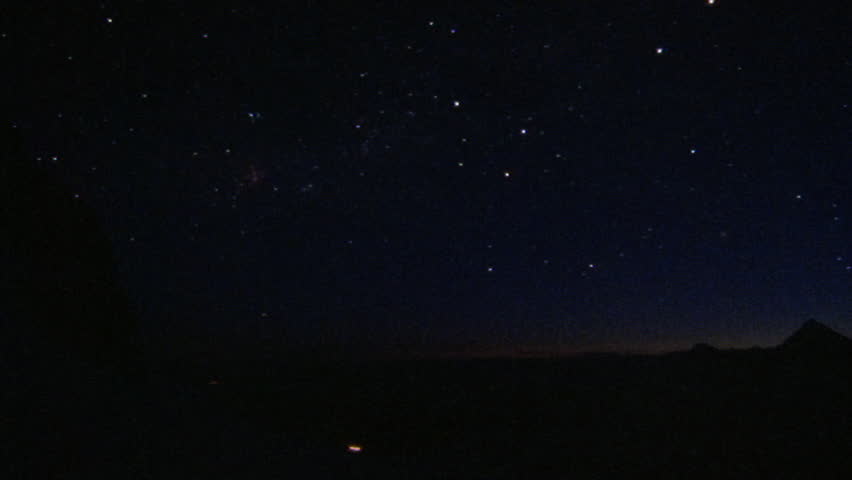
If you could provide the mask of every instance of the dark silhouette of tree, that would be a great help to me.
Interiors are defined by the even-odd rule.
[[[2,139],[2,166],[0,170],[0,190],[3,196],[2,209],[4,271],[3,290],[7,297],[3,308],[10,334],[18,337],[13,348],[27,367],[69,371],[78,368],[113,375],[129,375],[140,367],[136,323],[126,293],[117,282],[111,246],[94,213],[67,188],[25,156],[20,136],[13,129],[5,128]]]
[[[2,323],[2,366],[4,374],[4,405],[12,437],[3,439],[22,450],[15,459],[22,477],[74,476],[104,470],[105,463],[126,463],[109,444],[121,444],[109,430],[127,430],[117,426],[126,419],[128,392],[142,380],[143,364],[136,322],[126,294],[117,280],[110,243],[93,212],[56,178],[26,155],[21,137],[17,130],[4,125],[0,134],[0,254],[2,261],[0,319]]]

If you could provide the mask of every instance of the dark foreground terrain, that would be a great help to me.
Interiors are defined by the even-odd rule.
[[[569,359],[438,360],[333,363],[283,367],[272,376],[231,373],[213,382],[164,372],[154,376],[144,388],[125,386],[125,394],[108,393],[110,400],[88,410],[94,416],[63,432],[46,430],[30,434],[55,436],[51,444],[68,442],[75,454],[99,459],[95,461],[54,460],[72,453],[37,451],[34,460],[54,461],[54,468],[90,468],[128,478],[292,478],[297,474],[311,478],[448,478],[471,479],[524,478],[841,478],[852,471],[852,377],[849,350],[823,327],[811,321],[793,338],[775,350],[719,351],[707,346],[663,356],[591,356]],[[348,452],[349,444],[361,445],[362,452]],[[73,401],[73,391],[57,401]],[[76,399],[94,406],[98,399]]]

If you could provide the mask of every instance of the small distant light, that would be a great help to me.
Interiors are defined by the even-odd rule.
[[[511,176],[510,172],[507,171],[503,173],[503,176],[507,178],[509,178]]]
[[[663,47],[657,47],[656,50],[656,54],[658,54],[659,55],[664,53],[665,51]]]
[[[360,445],[355,444],[351,444],[347,446],[347,450],[351,453],[360,453],[363,451],[363,447]]]
[[[489,273],[494,271],[494,268],[489,266],[488,268],[487,266],[487,272],[489,272]]]
[[[694,149],[690,149],[690,154],[693,154],[697,153],[697,150],[693,148]]]
[[[588,266],[591,270],[592,269],[596,268],[596,265],[592,263],[588,264]]]
[[[106,22],[109,23],[113,23],[113,19],[108,17],[107,19],[106,17]]]
[[[715,0],[707,0],[707,4],[709,5],[713,5],[715,4]]]
[[[521,135],[525,135],[527,134],[527,130],[525,129],[520,129],[520,133]]]
[[[453,101],[453,106],[456,108],[460,107],[460,101],[456,100],[457,101]]]

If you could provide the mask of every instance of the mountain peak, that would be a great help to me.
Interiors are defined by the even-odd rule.
[[[825,325],[813,319],[808,319],[801,327],[782,343],[781,347],[787,349],[799,349],[821,351],[838,351],[847,350],[852,351],[852,340],[837,332]]]
[[[829,329],[830,331],[830,328],[818,321],[812,318],[807,320],[806,320],[800,328],[802,329],[807,328],[818,328]]]

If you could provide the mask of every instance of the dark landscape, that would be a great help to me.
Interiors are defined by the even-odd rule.
[[[6,413],[6,422],[21,423],[40,445],[53,445],[55,452],[39,447],[27,453],[36,465],[60,468],[68,462],[92,474],[134,478],[290,478],[293,474],[315,478],[636,478],[840,478],[852,470],[852,388],[850,340],[811,319],[778,348],[721,351],[702,344],[688,351],[653,356],[587,355],[574,358],[360,361],[278,365],[264,372],[180,369],[151,374],[145,382],[106,383],[92,389],[64,383],[65,393],[52,398],[67,414],[81,416],[63,423],[68,430],[35,429],[14,412]],[[69,451],[82,454],[76,462],[62,458]],[[350,445],[361,446],[361,452],[348,451]]]
[[[445,360],[336,363],[313,367],[283,366],[272,378],[223,377],[218,385],[174,383],[183,398],[166,409],[185,430],[175,435],[158,430],[178,445],[165,443],[177,462],[164,467],[163,475],[185,467],[184,479],[200,471],[225,478],[273,478],[287,471],[326,478],[840,478],[852,468],[852,388],[850,341],[815,321],[810,321],[777,348],[721,351],[703,345],[689,351],[653,356],[592,355],[575,358]],[[361,453],[347,452],[349,443],[363,446]]]

